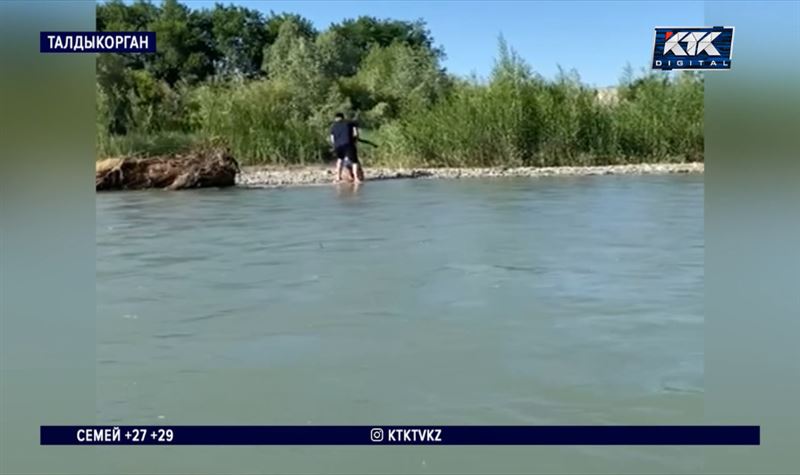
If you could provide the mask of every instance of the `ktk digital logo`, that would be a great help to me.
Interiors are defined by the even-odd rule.
[[[734,27],[676,27],[672,28],[660,27],[655,28],[655,33],[652,69],[659,70],[730,70],[731,65]]]

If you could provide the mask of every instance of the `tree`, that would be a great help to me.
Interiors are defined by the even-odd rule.
[[[443,59],[444,53],[442,49],[433,46],[433,39],[427,29],[424,21],[420,20],[413,22],[394,20],[380,20],[376,18],[367,16],[362,16],[356,19],[350,19],[338,24],[332,25],[329,30],[331,33],[338,34],[340,39],[348,45],[342,47],[348,50],[349,60],[342,66],[341,75],[348,76],[355,74],[361,61],[369,52],[373,46],[387,47],[394,43],[400,43],[412,47],[427,50],[438,59]]]
[[[100,95],[104,102],[102,119],[106,121],[107,131],[111,134],[124,134],[128,132],[131,120],[131,106],[129,92],[132,86],[130,75],[130,70],[126,67],[124,58],[120,55],[112,54],[98,55],[97,66],[97,83]]]
[[[207,13],[210,18],[214,44],[218,58],[214,64],[215,73],[223,78],[240,77],[252,78],[261,74],[261,67],[263,60],[263,51],[268,39],[268,34],[263,16],[257,11],[235,6],[225,6],[221,4],[216,4],[214,9]]]
[[[316,44],[326,75],[330,77],[341,78],[353,75],[358,68],[362,57],[362,51],[340,31],[329,30],[317,36]]]
[[[149,2],[142,0],[138,0],[129,5],[125,4],[122,0],[111,0],[104,3],[98,3],[96,6],[96,27],[97,31],[146,31],[148,27],[156,17],[159,11],[158,7]]]
[[[316,38],[318,32],[309,20],[297,14],[287,13],[276,14],[275,12],[271,12],[265,23],[266,37],[266,43],[269,45],[274,43],[278,38],[282,25],[286,22],[291,22],[296,25],[298,34],[308,39],[312,40]]]
[[[434,54],[426,49],[411,46],[396,41],[387,47],[374,46],[363,60],[355,79],[370,93],[377,105],[381,107],[381,115],[388,119],[408,111],[429,107],[443,94],[446,79]]]
[[[332,84],[332,80],[325,76],[322,63],[316,49],[315,43],[305,35],[302,24],[290,19],[282,24],[275,42],[266,50],[264,68],[270,80],[277,83],[281,83],[294,92],[293,99],[293,115],[306,118],[313,114],[315,110],[324,103]]]
[[[142,0],[138,0],[128,6],[120,0],[112,0],[104,3],[98,3],[96,7],[96,31],[149,31],[152,23],[158,15],[160,9],[151,3]],[[145,68],[148,62],[152,62],[152,55],[145,53],[129,53],[121,56],[126,68],[135,69]]]
[[[214,62],[219,58],[213,44],[211,19],[200,12],[193,12],[176,0],[165,0],[156,19],[151,26],[157,37],[157,52],[150,67],[157,78],[165,80],[172,87],[180,78],[190,83],[197,83],[214,73]]]

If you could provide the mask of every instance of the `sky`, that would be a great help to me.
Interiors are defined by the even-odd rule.
[[[321,31],[333,23],[362,15],[405,20],[424,19],[436,43],[443,47],[446,55],[444,65],[450,73],[486,77],[491,71],[497,51],[498,38],[502,33],[506,42],[540,74],[551,79],[557,72],[559,65],[565,69],[575,69],[584,82],[599,87],[616,85],[625,67],[629,63],[637,72],[649,66],[652,54],[653,28],[657,26],[704,26],[704,7],[702,1],[673,2],[622,1],[618,2],[576,1],[547,2],[543,1],[421,1],[417,0],[391,1],[312,1],[224,0],[219,3],[240,5],[267,13],[271,11],[297,13],[307,18]],[[191,8],[212,8],[215,1],[183,0]]]

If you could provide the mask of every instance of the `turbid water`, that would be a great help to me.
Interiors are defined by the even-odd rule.
[[[357,190],[330,186],[290,189],[131,192],[97,195],[97,423],[132,424],[618,424],[702,423],[703,399],[703,176],[685,175],[370,182]],[[190,473],[264,471],[287,472],[574,472],[583,470],[675,472],[700,470],[701,453],[689,449],[568,447],[404,447],[263,447],[255,448],[182,448],[180,453],[153,450],[145,457],[108,457],[109,469]]]

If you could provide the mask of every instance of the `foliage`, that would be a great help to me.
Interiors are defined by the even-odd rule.
[[[629,67],[624,73],[613,100],[599,100],[596,90],[583,84],[575,71],[561,71],[552,81],[540,77],[501,37],[495,66],[488,79],[453,77],[440,66],[445,53],[436,46],[424,23],[365,17],[345,20],[319,32],[310,21],[295,14],[270,12],[266,17],[254,9],[218,4],[208,9],[193,10],[173,0],[157,5],[140,0],[130,3],[114,0],[97,4],[97,27],[99,31],[156,30],[158,50],[157,54],[100,54],[97,60],[97,156],[164,153],[212,143],[226,145],[242,163],[319,163],[332,157],[326,139],[331,116],[339,110],[357,119],[366,137],[381,146],[359,149],[367,163],[400,166],[539,166],[667,160],[703,160],[703,76],[688,73],[672,76],[649,74],[635,76]]]
[[[618,102],[604,103],[597,99],[595,91],[581,83],[577,73],[561,71],[554,81],[546,81],[533,73],[531,69],[501,38],[498,57],[489,82],[485,84],[474,79],[455,83],[446,99],[398,121],[384,141],[390,144],[374,159],[380,163],[391,164],[399,162],[423,166],[545,166],[602,164],[638,161],[702,160],[703,142],[703,91],[702,76],[686,73],[675,77],[646,75],[621,86]]]
[[[374,46],[363,60],[354,79],[372,100],[373,107],[368,110],[374,118],[373,124],[377,126],[386,120],[415,113],[431,106],[444,95],[445,77],[441,72],[435,55],[430,51],[417,48],[396,41],[387,47]]]
[[[429,51],[439,59],[443,58],[443,51],[435,47],[430,33],[422,20],[412,22],[393,20],[380,20],[373,17],[363,16],[356,19],[348,19],[339,24],[332,25],[329,31],[342,39],[343,44],[340,49],[347,51],[350,56],[350,61],[346,62],[343,69],[339,73],[344,76],[349,76],[355,73],[361,61],[370,51],[374,46],[387,47],[395,43],[400,43],[413,48]]]
[[[236,6],[225,6],[217,4],[215,8],[206,14],[210,21],[213,41],[217,50],[217,59],[214,65],[215,74],[227,78],[256,78],[261,76],[261,68],[263,60],[264,48],[270,37],[263,18],[259,12]]]
[[[318,32],[311,22],[299,15],[291,13],[281,13],[277,14],[271,11],[270,17],[265,22],[264,27],[266,34],[267,44],[273,44],[279,35],[281,27],[288,21],[296,25],[298,33],[307,39],[312,40],[316,38]]]
[[[203,142],[192,134],[177,132],[160,132],[152,134],[133,133],[125,135],[106,135],[98,137],[97,148],[98,156],[105,157],[140,156],[146,157],[177,153],[187,152],[196,148]]]
[[[325,134],[298,115],[291,87],[282,82],[258,81],[230,89],[203,88],[199,93],[200,110],[203,135],[214,141],[223,141],[236,157],[248,157],[248,162],[284,164],[320,160],[325,150]]]

